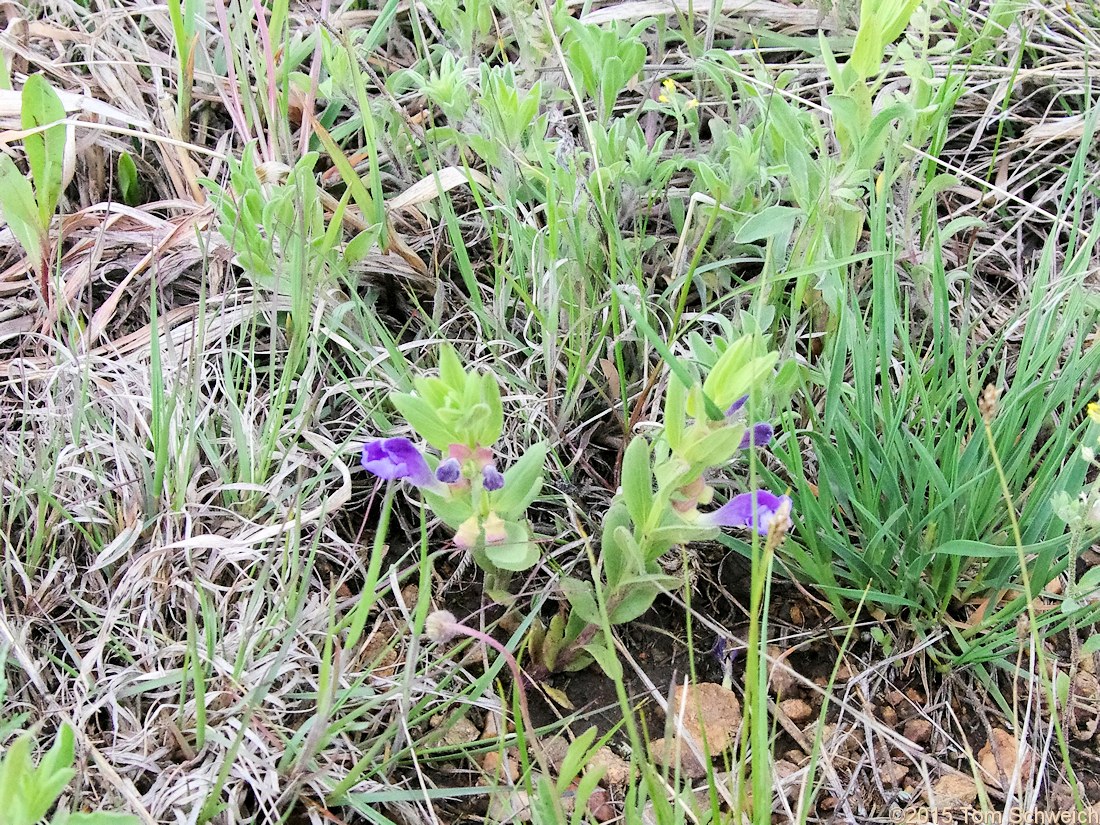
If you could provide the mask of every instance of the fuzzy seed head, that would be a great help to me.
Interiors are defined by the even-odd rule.
[[[454,629],[458,621],[452,612],[445,610],[437,610],[427,616],[425,623],[425,634],[431,641],[442,644],[449,641],[458,635]]]

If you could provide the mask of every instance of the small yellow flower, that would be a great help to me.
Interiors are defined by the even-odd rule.
[[[676,87],[674,81],[670,78],[666,78],[662,83],[662,85],[666,91],[667,94],[671,94],[675,92]]]
[[[669,97],[663,93],[658,96],[658,101],[663,104],[669,103]]]
[[[1100,403],[1092,402],[1087,406],[1087,413],[1090,419],[1096,423],[1100,423]]]
[[[699,107],[699,102],[696,98],[691,98],[686,104],[686,108],[690,110]]]

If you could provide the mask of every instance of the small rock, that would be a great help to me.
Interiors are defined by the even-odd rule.
[[[676,686],[668,711],[695,740],[700,747],[706,747],[711,754],[717,754],[727,749],[732,742],[742,718],[738,699],[732,691],[717,683],[703,683],[695,685]]]
[[[930,740],[932,729],[932,723],[926,719],[920,718],[914,718],[905,723],[903,734],[905,738],[916,744],[925,744]]]
[[[527,791],[503,788],[491,794],[487,812],[487,821],[501,823],[522,823],[531,821],[532,813],[530,797]]]
[[[587,803],[587,809],[597,822],[607,822],[615,818],[617,814],[615,806],[611,801],[611,797],[607,790],[597,787],[588,798]]]
[[[837,682],[850,680],[852,675],[851,670],[847,663],[842,663],[837,670],[836,677]]]
[[[972,777],[961,774],[952,773],[940,777],[933,786],[930,804],[933,809],[951,809],[971,806],[977,798],[978,790]]]
[[[379,626],[377,630],[369,636],[360,648],[359,659],[366,666],[370,666],[372,675],[382,678],[392,677],[396,673],[397,654],[392,644],[397,631],[393,624],[386,622]]]
[[[890,761],[880,767],[881,776],[884,782],[896,786],[900,784],[908,774],[909,766],[894,761]]]
[[[769,687],[776,696],[785,696],[791,693],[797,682],[786,661],[780,648],[774,645],[769,645],[767,649],[769,677]]]
[[[884,697],[889,704],[895,707],[899,706],[904,702],[905,698],[904,694],[900,691],[896,689],[892,689],[887,691]]]
[[[923,694],[915,688],[910,688],[906,690],[905,694],[908,699],[919,706],[923,706],[925,702]]]
[[[813,709],[806,701],[799,699],[788,699],[780,702],[779,707],[791,721],[797,724],[801,724],[810,719],[813,715]]]
[[[693,780],[698,779],[706,775],[706,768],[694,755],[688,746],[680,741],[674,736],[667,739],[663,738],[651,741],[649,745],[650,755],[654,762],[674,771],[678,766],[682,776]]]
[[[997,728],[992,731],[992,739],[979,751],[978,758],[982,769],[998,784],[1012,776],[1018,769],[1021,776],[1030,775],[1032,761],[1029,748],[1025,746],[1021,751],[1015,738],[1005,730]]]
[[[792,623],[797,626],[803,626],[805,623],[805,617],[801,608],[797,605],[793,605],[790,609],[790,618]]]
[[[783,759],[796,765],[801,766],[803,765],[808,761],[809,757],[799,749],[792,749],[783,754]]]
[[[504,759],[499,751],[489,751],[481,757],[480,765],[485,775],[481,780],[490,784],[498,784],[502,778],[502,761],[506,768],[508,777],[513,784],[519,779],[520,773],[519,763],[511,749]]]
[[[548,737],[541,742],[543,751],[550,765],[555,773],[559,773],[569,748],[569,742],[564,736],[558,735]]]
[[[602,781],[609,789],[622,789],[630,778],[630,764],[620,757],[607,746],[603,746],[593,754],[588,763],[588,769],[606,768]]]
[[[782,788],[787,799],[793,801],[798,795],[800,788],[800,783],[796,781],[788,783],[785,782],[788,778],[798,773],[799,767],[795,764],[782,758],[774,763],[774,771],[778,781],[776,784],[779,788]]]
[[[890,728],[896,728],[898,721],[898,716],[896,711],[893,707],[886,705],[881,708],[882,721]]]
[[[465,716],[458,719],[445,730],[439,730],[448,719],[442,715],[432,716],[430,723],[441,735],[438,743],[449,746],[460,746],[476,741],[480,738],[480,733],[476,725]]]

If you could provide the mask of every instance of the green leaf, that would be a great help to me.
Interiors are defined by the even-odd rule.
[[[603,572],[610,589],[614,590],[622,577],[631,569],[630,550],[624,543],[628,541],[631,545],[636,545],[630,532],[630,519],[625,504],[621,501],[615,501],[605,516],[601,541],[601,556]]]
[[[485,545],[484,554],[497,567],[503,570],[516,572],[526,570],[535,565],[539,558],[539,550],[537,545],[530,541],[528,530],[524,524],[509,521],[506,525],[507,538],[504,542]]]
[[[752,216],[740,227],[736,234],[735,242],[747,244],[774,237],[790,235],[798,219],[804,216],[803,210],[794,207],[774,205],[765,208]]]
[[[738,452],[745,429],[742,425],[722,427],[712,431],[688,446],[683,452],[684,459],[694,464],[704,463],[708,466],[717,466],[724,463]]]
[[[40,770],[50,773],[58,772],[70,768],[74,758],[74,734],[72,728],[67,724],[62,724],[52,747],[43,757],[40,763]]]
[[[119,188],[124,202],[129,206],[137,206],[141,200],[141,192],[136,165],[131,155],[127,152],[123,151],[120,155],[117,163]]]
[[[558,656],[566,642],[564,634],[566,625],[564,614],[560,612],[553,616],[539,644],[541,651],[538,657],[549,672],[554,672]]]
[[[358,263],[365,259],[368,253],[374,248],[377,237],[377,233],[370,230],[364,230],[351,239],[346,245],[343,252],[343,256],[344,262],[350,266]]]
[[[653,503],[653,479],[650,463],[649,444],[643,436],[634,436],[624,453],[621,472],[621,479],[624,501],[631,518],[636,525],[645,525]]]
[[[33,740],[30,734],[22,734],[7,750],[0,761],[0,810],[7,812],[13,819],[12,825],[33,825],[34,820],[28,818],[25,813],[25,805],[21,791],[32,775],[33,767],[31,760],[31,752]]]
[[[862,81],[878,73],[884,58],[886,45],[893,42],[907,26],[921,0],[863,0],[860,16],[860,23],[851,57],[847,64],[854,70],[858,80]]]
[[[686,410],[687,388],[677,376],[670,374],[666,391],[663,420],[665,428],[664,435],[669,445],[674,451],[679,449],[687,425],[686,416]]]
[[[603,567],[609,589],[615,592],[626,577],[640,572],[644,569],[645,561],[641,548],[627,526],[620,525],[614,528],[608,548],[609,552],[603,556]]]
[[[473,514],[471,503],[468,495],[451,498],[431,491],[423,487],[420,492],[431,511],[452,529],[455,530]]]
[[[28,78],[22,91],[22,103],[21,120],[24,129],[48,128],[24,138],[24,147],[34,184],[40,227],[48,227],[59,200],[63,182],[63,174],[67,127],[62,121],[66,116],[62,103],[43,75],[37,74]]]
[[[729,390],[730,379],[752,362],[756,342],[753,336],[742,336],[728,347],[709,372],[703,383],[703,390],[723,412],[738,398],[745,393],[735,394]],[[700,418],[701,411],[693,408],[695,404],[690,396],[688,402],[688,413],[696,418]]]
[[[661,589],[656,585],[640,577],[628,582],[624,581],[621,587],[625,592],[615,606],[610,610],[609,618],[610,624],[623,624],[634,620],[646,612],[653,604]]]
[[[317,120],[312,120],[312,126],[316,135],[334,163],[345,185],[350,189],[352,196],[364,219],[369,222],[374,222],[377,226],[372,228],[381,235],[385,212],[384,205],[379,204],[377,208],[362,180],[329,132]]]
[[[434,409],[423,399],[414,395],[402,393],[391,393],[390,399],[394,406],[414,430],[432,446],[444,451],[454,440],[452,431],[442,422]]]
[[[585,622],[591,624],[599,624],[600,616],[592,583],[568,576],[559,579],[559,586],[575,613]]]
[[[650,531],[647,538],[654,552],[649,554],[649,560],[667,551],[671,546],[712,539],[721,533],[717,528],[706,528],[686,523],[680,525],[665,525]]]
[[[572,782],[584,769],[591,755],[592,745],[598,735],[598,728],[593,725],[577,736],[569,746],[564,757],[561,762],[558,775],[558,793],[564,793]]]
[[[45,237],[38,221],[37,207],[31,184],[7,155],[0,155],[0,211],[20,244],[36,269],[42,267]]]
[[[1100,566],[1092,566],[1081,577],[1078,581],[1075,590],[1082,596],[1087,597],[1093,594],[1096,589],[1100,587]]]
[[[439,362],[439,379],[448,387],[456,393],[460,395],[464,392],[467,380],[467,375],[463,368],[461,361],[454,347],[448,343],[440,347]]]
[[[582,647],[600,666],[608,677],[614,680],[621,680],[623,676],[621,664],[615,651],[602,644],[592,643]]]
[[[491,445],[499,439],[503,430],[503,410],[499,386],[495,375],[491,372],[485,372],[481,377],[482,391],[481,395],[483,404],[488,409],[481,428],[480,443],[486,445]]]
[[[1018,549],[1014,546],[1001,546],[973,540],[952,540],[939,545],[935,548],[934,553],[940,554],[964,556],[987,559],[1017,557]],[[1067,541],[1067,537],[1062,536],[1033,544],[1023,546],[1022,551],[1025,557],[1058,547]]]
[[[548,451],[548,444],[544,441],[531,446],[522,457],[504,472],[504,488],[493,494],[493,508],[504,518],[519,519],[541,490],[543,469]]]

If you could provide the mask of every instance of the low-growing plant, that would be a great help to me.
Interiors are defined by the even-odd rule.
[[[559,582],[570,607],[554,616],[547,627],[537,626],[529,642],[534,657],[547,671],[576,669],[590,663],[592,651],[584,649],[602,622],[600,601],[612,625],[632,621],[647,611],[662,590],[674,586],[677,580],[664,572],[660,560],[684,544],[714,538],[723,527],[743,528],[764,537],[784,535],[790,524],[791,499],[762,490],[739,493],[722,506],[700,511],[713,503],[716,493],[708,475],[742,451],[769,443],[774,433],[768,422],[749,423],[745,411],[757,408],[765,396],[778,354],[765,350],[759,337],[746,335],[731,344],[719,339],[712,345],[694,335],[691,352],[706,378],[695,366],[683,361],[669,378],[660,429],[652,441],[643,436],[634,436],[623,454],[620,489],[604,519],[598,565],[593,582],[566,576]]]
[[[22,141],[31,178],[26,177],[7,154],[0,155],[0,211],[38,273],[42,300],[47,306],[50,302],[49,274],[51,255],[49,228],[65,182],[67,162],[71,167],[72,160],[66,156],[72,150],[70,130],[64,123],[65,109],[57,94],[42,74],[29,76],[21,92],[21,124],[26,133]]]
[[[362,467],[378,477],[389,480],[404,479],[418,489],[427,507],[454,531],[454,545],[470,553],[476,564],[487,573],[486,591],[502,599],[511,573],[533,567],[540,555],[524,512],[540,493],[547,446],[543,441],[530,447],[519,460],[501,473],[493,448],[503,432],[503,411],[499,388],[495,375],[464,370],[455,349],[448,345],[440,348],[439,377],[415,377],[412,392],[391,394],[390,400],[417,434],[440,453],[439,457],[422,451],[407,438],[372,439],[363,446]]]
[[[39,825],[53,807],[77,772],[72,767],[74,759],[74,733],[66,723],[60,729],[53,745],[36,766],[31,758],[36,738],[30,733],[22,734],[0,757],[0,808],[5,825]],[[59,806],[49,821],[50,825],[137,825],[141,822],[136,816],[112,812],[85,812],[73,813]]]

